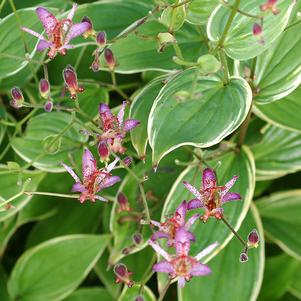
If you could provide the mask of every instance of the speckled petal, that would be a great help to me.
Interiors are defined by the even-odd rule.
[[[86,190],[86,189],[82,183],[78,182],[76,183],[72,186],[72,187],[71,191],[74,192],[85,192]]]
[[[241,200],[241,195],[237,193],[229,192],[225,194],[221,199],[222,203],[225,203],[231,201]]]
[[[203,197],[196,187],[192,186],[191,184],[186,181],[183,181],[183,183],[188,190],[198,199],[203,202]]]
[[[119,162],[120,158],[116,158],[114,161],[107,166],[106,171],[109,172],[114,169],[117,163]]]
[[[190,271],[190,274],[193,276],[203,276],[207,275],[211,273],[211,269],[208,266],[197,262],[198,263],[195,263],[192,267]]]
[[[178,280],[178,284],[180,288],[183,288],[185,286],[186,282],[185,278],[183,277],[179,277]]]
[[[158,232],[153,233],[151,237],[151,240],[155,241],[155,240],[163,238],[168,238],[169,236],[168,234],[161,231],[156,231]]]
[[[174,269],[172,265],[167,260],[163,260],[161,261],[153,266],[153,271],[157,272],[170,273],[174,272]]]
[[[125,101],[123,101],[122,105],[117,117],[119,124],[121,125],[123,122],[124,117],[125,109],[127,102]]]
[[[45,40],[40,40],[37,46],[37,51],[41,52],[42,51],[46,49],[51,47],[52,45],[53,44]]]
[[[139,125],[140,123],[140,121],[133,119],[128,119],[130,120],[126,120],[123,125],[123,130],[127,132],[133,129]]]
[[[213,169],[209,168],[207,168],[203,171],[202,176],[202,189],[204,190],[217,186],[217,182],[216,175]]]
[[[71,10],[70,10],[67,16],[67,20],[68,19],[72,21],[73,18],[78,5],[75,3],[74,2]]]
[[[204,257],[211,253],[218,245],[218,244],[219,243],[215,242],[204,249],[195,256],[195,259],[198,261],[202,259]]]
[[[72,168],[67,165],[63,163],[61,163],[62,165],[73,178],[75,181],[76,182],[81,182],[79,178],[73,170]]]
[[[185,225],[185,229],[187,230],[193,225],[195,221],[199,219],[200,215],[201,214],[195,214],[189,218]]]
[[[88,148],[85,148],[84,151],[82,159],[82,169],[83,177],[86,178],[90,176],[95,172],[97,168],[96,165],[96,161]]]
[[[77,23],[72,25],[67,34],[65,38],[64,45],[67,44],[73,39],[83,34],[84,33],[89,30],[90,26],[91,25],[87,22],[83,22],[81,23]]]
[[[55,27],[58,22],[58,21],[54,15],[46,9],[42,7],[38,7],[36,10],[36,12],[39,18],[42,23],[49,38],[50,38]]]
[[[122,181],[120,180],[122,179],[118,176],[111,176],[107,178],[106,178],[103,180],[101,182],[98,188],[99,188],[98,191],[100,191],[105,188],[107,188],[112,186],[118,182]]]
[[[234,176],[233,178],[224,185],[222,190],[220,194],[221,198],[223,198],[235,183],[238,178],[238,176]]]
[[[199,208],[201,208],[205,207],[204,203],[201,200],[197,199],[192,199],[192,200],[188,202],[187,206],[187,210],[191,210]]]
[[[21,29],[26,32],[40,39],[40,40],[47,41],[43,36],[43,35],[40,34],[26,27],[22,26],[21,25]]]
[[[148,241],[148,242],[151,247],[160,255],[165,259],[169,261],[171,260],[171,259],[170,255],[155,242],[151,240]]]
[[[187,208],[187,204],[185,200],[178,206],[178,208],[176,210],[176,214],[178,215],[179,223],[183,226],[185,223]]]

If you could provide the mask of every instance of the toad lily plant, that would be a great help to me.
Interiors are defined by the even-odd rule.
[[[60,21],[50,12],[46,9],[42,7],[37,7],[36,12],[43,26],[48,37],[47,39],[42,35],[26,27],[21,27],[22,30],[27,32],[33,35],[39,39],[39,42],[37,46],[37,51],[42,51],[49,48],[48,57],[52,60],[58,53],[62,55],[66,55],[68,49],[73,48],[73,45],[69,44],[71,40],[81,35],[90,30],[90,25],[88,22],[84,22],[73,24],[72,20],[78,4],[74,4],[67,17],[67,18]]]

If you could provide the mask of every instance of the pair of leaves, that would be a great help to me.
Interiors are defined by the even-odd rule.
[[[285,0],[280,0],[276,2],[280,12],[276,17],[270,12],[264,15],[264,27],[263,32],[264,44],[260,44],[252,32],[252,28],[254,23],[254,18],[241,14],[237,12],[230,27],[223,45],[226,53],[231,58],[239,60],[246,60],[260,55],[264,50],[268,49],[273,42],[277,40],[288,23],[295,1]],[[209,19],[207,29],[208,38],[213,42],[217,44],[222,36],[229,18],[235,1],[230,1],[225,5],[220,5],[214,10]],[[263,3],[262,0],[241,0],[239,8],[240,10],[249,14],[257,16],[261,15],[260,7]]]
[[[256,204],[259,210],[264,225],[264,229],[268,237],[282,248],[286,252],[290,255],[300,260],[301,258],[301,245],[300,238],[301,224],[300,220],[301,206],[301,190],[293,190],[290,191],[275,193],[267,197],[260,199]]]
[[[194,0],[188,4],[187,10],[186,21],[193,24],[198,25],[203,25],[207,24],[208,19],[214,8],[218,6],[219,2],[218,0]]]
[[[33,301],[37,300],[61,300],[72,292],[83,280],[91,270],[109,242],[111,236],[105,235],[70,235],[52,239],[29,250],[20,257],[13,269],[8,282],[9,295],[14,299]]]

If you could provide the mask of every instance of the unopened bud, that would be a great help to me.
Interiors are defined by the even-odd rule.
[[[102,31],[101,31],[97,34],[96,41],[100,47],[104,47],[106,44],[106,32]]]
[[[75,70],[71,65],[67,65],[67,66],[63,71],[63,76],[66,86],[67,87],[69,91],[71,96],[69,97],[72,99],[76,99],[77,97],[77,92],[83,92],[84,90],[84,88],[78,86],[77,75]]]
[[[24,101],[24,99],[22,91],[17,87],[13,87],[11,90],[12,101],[11,99],[10,104],[10,105],[15,108],[17,109],[21,108]]]
[[[139,233],[135,233],[132,237],[134,244],[139,245],[143,240],[143,238],[141,234]]]
[[[41,79],[39,83],[39,91],[42,98],[47,99],[48,99],[50,92],[50,84],[48,80],[46,79]]]
[[[109,69],[112,70],[114,69],[116,65],[116,61],[115,60],[114,55],[111,49],[107,48],[104,51],[104,57]]]
[[[108,161],[109,159],[109,150],[107,146],[106,142],[101,141],[98,145],[98,152],[100,157],[102,161]]]
[[[81,21],[82,23],[85,22],[89,24],[89,27],[87,31],[83,33],[83,37],[86,38],[90,37],[91,36],[95,36],[95,32],[93,28],[93,24],[91,20],[88,16],[84,16]]]
[[[260,36],[262,33],[262,26],[260,24],[256,23],[253,25],[253,35],[256,36]]]
[[[276,15],[280,13],[280,8],[279,10],[276,6],[278,0],[267,0],[265,4],[260,5],[261,12],[262,11],[266,11],[270,10],[274,15]]]
[[[117,201],[119,206],[118,210],[119,212],[126,211],[128,212],[131,211],[127,197],[121,192],[120,192],[117,197]]]
[[[123,159],[123,163],[127,166],[130,166],[131,165],[133,161],[131,157],[128,156]]]
[[[50,100],[46,102],[44,106],[44,110],[47,112],[51,112],[53,108],[53,102]]]
[[[117,283],[124,282],[128,287],[132,287],[134,284],[134,283],[130,278],[130,277],[133,273],[129,271],[128,271],[127,267],[123,264],[116,264],[113,269],[114,272],[116,276],[116,278],[115,282]]]
[[[252,229],[252,233],[251,231],[248,236],[248,240],[247,243],[249,248],[257,248],[259,243],[259,235],[256,229],[254,229],[253,231]]]
[[[136,297],[135,301],[145,301],[145,298],[144,300],[143,296],[140,295]]]
[[[167,32],[165,33],[160,33],[157,35],[158,43],[158,52],[162,52],[166,49],[165,48],[167,45],[176,43],[176,39],[175,38],[171,33]]]
[[[243,263],[244,263],[248,261],[248,256],[246,252],[242,252],[240,255],[240,262]]]
[[[221,67],[221,63],[216,59],[216,57],[210,54],[205,54],[207,55],[200,56],[197,61],[197,65],[198,64],[201,71],[205,74],[214,73],[218,71]]]
[[[123,255],[128,255],[130,253],[131,249],[132,248],[127,247],[123,249],[122,252]]]
[[[99,53],[98,49],[96,49],[93,54],[94,55],[94,59],[90,67],[91,68],[93,72],[98,72],[100,69],[100,64]]]

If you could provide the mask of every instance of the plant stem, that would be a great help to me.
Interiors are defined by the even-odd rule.
[[[178,44],[179,43],[174,43],[172,44],[176,55],[180,60],[184,61],[184,58],[181,50]]]
[[[24,194],[29,195],[41,195],[57,197],[66,198],[75,198],[77,199],[81,196],[78,194],[64,194],[56,193],[44,192],[28,191],[24,191]]]
[[[229,76],[229,72],[227,60],[224,50],[224,49],[221,48],[219,51],[219,54],[221,62],[223,67],[224,77],[224,85],[230,84],[229,83],[230,79]]]
[[[228,222],[223,216],[221,219],[224,223],[231,231],[241,243],[244,247],[247,247],[247,244],[242,238],[235,230]]]
[[[230,28],[234,18],[237,12],[237,10],[240,4],[240,0],[236,0],[234,4],[231,9],[231,12],[225,27],[220,39],[219,39],[218,43],[218,47],[222,48],[224,44],[226,37]]]
[[[284,30],[285,31],[299,24],[301,24],[301,20],[299,20],[287,26]]]
[[[239,140],[237,145],[240,149],[243,144],[246,136],[250,121],[251,121],[252,109],[252,104],[249,110],[248,114],[246,118],[241,126],[239,136]]]

